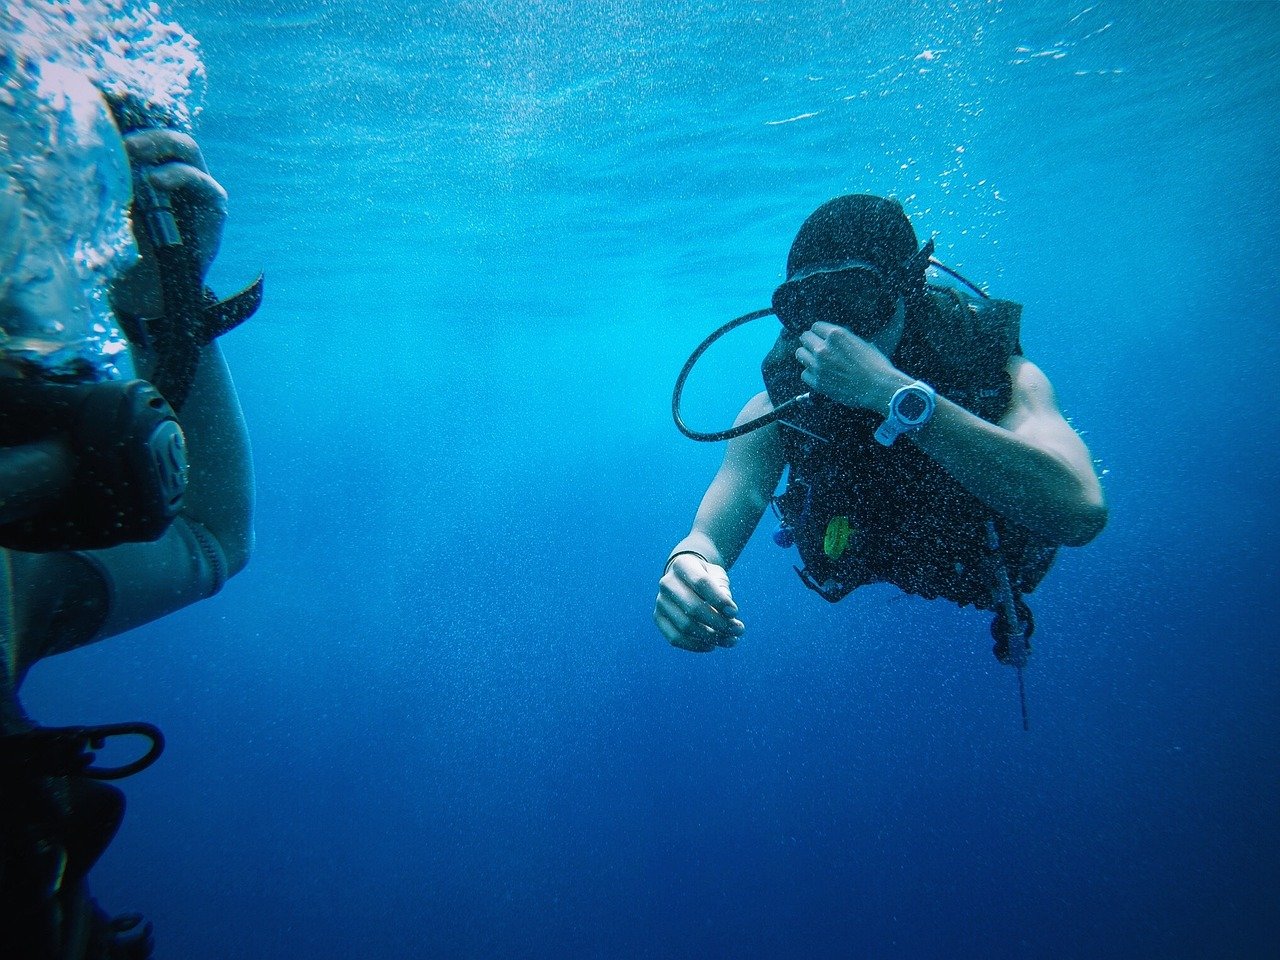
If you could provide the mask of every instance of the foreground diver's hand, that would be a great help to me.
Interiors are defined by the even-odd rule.
[[[219,249],[226,218],[227,192],[208,172],[199,147],[190,136],[168,129],[145,129],[129,133],[123,140],[136,177],[145,177],[151,188],[171,201],[184,244],[192,251],[201,279],[205,276]],[[154,248],[135,208],[133,227],[140,257],[112,286],[112,304],[116,309],[139,316],[156,316],[163,310],[163,304]]]
[[[808,386],[834,400],[853,408],[880,409],[896,389],[911,380],[896,368],[876,345],[859,337],[847,329],[827,322],[818,321],[800,337],[801,345],[794,354],[804,368],[801,378]]]
[[[722,566],[707,562],[691,552],[676,555],[660,582],[653,618],[660,631],[673,646],[694,652],[708,652],[718,647],[733,647],[744,630],[744,624],[737,617],[737,609],[730,592],[728,574]]]

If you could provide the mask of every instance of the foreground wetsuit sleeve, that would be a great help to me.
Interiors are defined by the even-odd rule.
[[[106,595],[106,615],[84,642],[103,639],[151,621],[217,593],[228,579],[245,567],[252,547],[253,477],[247,431],[227,366],[216,343],[203,350],[195,384],[180,416],[187,439],[191,475],[183,511],[160,540],[78,553],[101,579]]]

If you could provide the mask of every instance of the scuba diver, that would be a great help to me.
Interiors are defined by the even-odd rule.
[[[1023,355],[1019,337],[1021,305],[992,298],[932,258],[933,240],[920,247],[914,228],[898,201],[869,195],[844,195],[828,201],[804,221],[789,251],[785,280],[773,295],[771,308],[740,317],[704,341],[680,375],[672,405],[678,426],[696,440],[730,440],[722,464],[703,497],[689,534],[673,547],[661,578],[653,619],[673,646],[700,653],[734,645],[745,631],[727,574],[770,505],[781,520],[775,542],[799,549],[803,584],[834,604],[865,583],[890,583],[911,594],[992,611],[996,658],[1017,668],[1026,728],[1026,707],[1022,676],[1034,623],[1024,597],[1042,581],[1059,545],[1086,545],[1105,527],[1108,509],[1088,449],[1058,409],[1053,387],[1043,372]],[[699,356],[718,336],[742,322],[776,313],[784,328],[762,366],[766,389],[748,402],[731,430],[700,434],[685,427],[678,408],[683,381]],[[927,268],[939,267],[972,288],[973,293],[926,282]],[[785,467],[788,482],[775,496]]]
[[[103,782],[128,776],[155,761],[164,744],[159,731],[145,722],[45,729],[29,719],[18,697],[23,679],[38,660],[122,633],[215,594],[247,564],[252,543],[253,480],[249,446],[241,409],[216,337],[250,316],[261,301],[261,277],[234,297],[220,301],[203,283],[219,246],[226,214],[226,192],[209,173],[196,142],[129,96],[106,97],[115,146],[132,179],[131,225],[140,257],[113,279],[107,292],[111,312],[125,330],[128,356],[109,357],[118,373],[103,374],[101,352],[48,342],[75,329],[85,313],[84,297],[60,251],[39,233],[39,213],[21,184],[0,174],[0,955],[18,958],[145,958],[152,954],[151,928],[135,915],[109,919],[88,893],[85,876],[113,837],[123,814],[124,794]],[[126,737],[146,747],[138,759],[109,768],[94,760],[107,741]]]

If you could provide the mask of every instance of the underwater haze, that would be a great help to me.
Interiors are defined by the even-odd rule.
[[[186,0],[163,8],[199,41],[207,79],[195,136],[230,198],[230,220],[211,283],[226,294],[266,270],[263,310],[223,340],[252,436],[257,475],[256,555],[218,597],[127,635],[39,665],[23,693],[28,710],[45,725],[150,719],[168,735],[164,759],[126,784],[129,814],[91,883],[109,911],[140,910],[155,922],[159,956],[192,960],[282,958],[949,958],[1268,958],[1280,956],[1280,669],[1278,663],[1280,285],[1277,280],[1280,4],[1272,2],[917,2],[280,2]],[[1093,545],[1065,552],[1031,600],[1038,626],[1026,679],[1031,730],[1021,730],[1015,674],[992,658],[987,616],[870,587],[831,607],[802,586],[766,520],[731,575],[748,632],[736,648],[699,656],[668,647],[650,618],[663,559],[686,531],[723,448],[687,442],[670,422],[670,388],[684,358],[715,325],[768,303],[798,225],[823,201],[848,191],[896,195],[944,260],[996,295],[1024,303],[1023,342],[1099,462],[1112,519]],[[759,362],[778,327],[766,319],[723,341],[694,374],[684,412],[695,427],[720,428],[760,386]]]

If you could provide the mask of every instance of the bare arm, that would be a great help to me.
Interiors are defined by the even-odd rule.
[[[674,645],[697,652],[706,652],[718,646],[731,646],[744,629],[731,594],[727,574],[757,526],[780,478],[784,463],[777,425],[770,425],[729,442],[724,461],[702,499],[690,533],[673,548],[669,564],[661,580],[653,617],[663,635]],[[757,417],[772,409],[767,394],[761,393],[750,401],[736,419],[738,424]]]
[[[940,396],[933,419],[911,438],[974,496],[1007,518],[1025,526],[1056,543],[1080,547],[1094,538],[1106,524],[1107,512],[1100,484],[1084,442],[1060,413],[1050,381],[1034,363],[1017,356],[1008,363],[1013,390],[1011,406],[999,424],[992,424]]]
[[[940,396],[933,416],[926,426],[908,436],[973,495],[994,510],[1056,543],[1077,546],[1089,542],[1104,527],[1108,513],[1087,447],[1059,412],[1052,385],[1035,364],[1016,356],[1007,364],[1013,387],[1010,407],[999,424],[993,424]],[[803,335],[796,356],[805,368],[802,378],[811,387],[848,406],[885,414],[895,391],[914,379],[894,367],[880,348],[831,323],[819,322]]]

